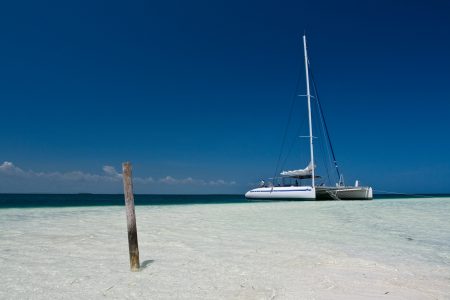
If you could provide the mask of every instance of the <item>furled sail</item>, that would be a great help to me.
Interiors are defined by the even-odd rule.
[[[308,166],[306,168],[302,169],[295,170],[289,171],[284,171],[279,174],[282,176],[288,177],[305,178],[310,178],[312,175],[313,166],[311,162],[310,162]]]

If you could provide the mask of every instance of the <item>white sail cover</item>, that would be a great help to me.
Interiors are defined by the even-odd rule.
[[[308,166],[306,168],[302,169],[288,171],[284,171],[280,173],[281,176],[294,177],[301,177],[306,176],[304,177],[311,176],[312,174],[313,166],[311,162],[310,162]]]

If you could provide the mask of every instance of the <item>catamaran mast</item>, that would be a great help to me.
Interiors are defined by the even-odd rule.
[[[314,161],[313,140],[312,126],[311,107],[311,99],[309,81],[308,60],[307,54],[306,37],[307,36],[303,35],[304,53],[305,63],[306,81],[307,93],[308,111],[309,127],[310,149],[310,153],[311,159],[310,157],[312,168],[312,186],[314,189],[315,185],[315,166]]]

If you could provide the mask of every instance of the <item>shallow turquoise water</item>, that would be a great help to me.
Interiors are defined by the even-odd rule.
[[[123,194],[0,194],[0,208],[43,207],[89,206],[99,206],[116,205],[121,206],[125,203]],[[169,205],[192,204],[211,204],[234,203],[251,203],[245,199],[244,194],[232,195],[143,195],[137,194],[135,197],[135,205]],[[404,199],[412,199],[401,195],[375,195],[375,201],[397,200]],[[429,197],[450,197],[450,195],[433,195]],[[421,196],[416,199],[422,199],[425,197]]]

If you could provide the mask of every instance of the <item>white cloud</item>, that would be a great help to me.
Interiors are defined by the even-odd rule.
[[[166,177],[160,179],[159,182],[167,184],[173,184],[177,183],[177,180],[174,178],[170,176],[166,176]]]
[[[181,179],[177,179],[170,176],[166,176],[166,177],[159,179],[159,182],[166,184],[177,184],[190,185],[209,186],[230,185],[235,185],[236,183],[237,182],[233,181],[228,182],[224,180],[221,179],[217,180],[212,180],[208,181],[201,179],[195,179],[191,177],[189,177]]]
[[[24,172],[23,170],[17,167],[11,162],[6,161],[1,165],[0,166],[0,172],[8,174],[23,174]]]
[[[118,172],[113,166],[105,165],[102,169],[104,174],[93,174],[80,171],[62,172],[36,172],[32,170],[25,171],[22,169],[16,166],[11,162],[5,161],[0,166],[0,173],[9,176],[14,176],[33,179],[44,179],[54,181],[83,182],[118,182],[122,180],[122,174]],[[214,180],[195,179],[191,177],[178,179],[171,176],[167,176],[156,180],[151,177],[134,177],[132,181],[136,184],[148,185],[149,184],[178,185],[205,186],[219,186],[236,185],[235,181],[228,182],[222,179]]]
[[[134,177],[133,180],[134,183],[144,184],[148,184],[153,183],[156,181],[151,177],[142,178],[140,177]]]
[[[86,181],[93,182],[104,181],[109,182],[114,181],[118,181],[121,179],[121,175],[116,172],[115,174],[111,173],[111,169],[107,168],[110,173],[106,172],[104,166],[105,175],[101,175],[82,172],[83,171],[74,171],[62,173],[63,172],[36,172],[32,170],[25,171],[20,168],[16,166],[11,162],[4,161],[0,166],[0,172],[6,175],[22,177],[29,178],[40,178],[52,180],[75,181]]]
[[[115,177],[122,178],[122,174],[118,173],[116,169],[112,166],[110,166],[106,165],[102,168],[105,174],[110,176]]]

